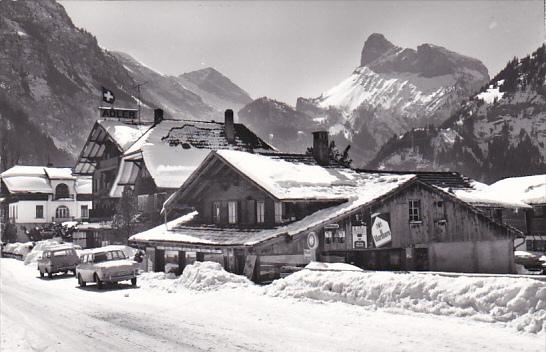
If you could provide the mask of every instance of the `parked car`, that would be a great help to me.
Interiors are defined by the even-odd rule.
[[[103,288],[104,283],[116,283],[120,281],[130,280],[132,285],[136,287],[139,264],[133,260],[128,259],[123,252],[119,249],[107,246],[94,249],[87,253],[82,254],[80,263],[76,269],[76,274],[79,286],[85,287],[87,283],[92,282],[96,283],[99,289]]]
[[[76,268],[80,260],[73,246],[69,245],[60,245],[49,247],[44,250],[41,256],[37,261],[37,268],[40,273],[40,277],[43,277],[47,274],[50,279],[53,274],[61,272],[66,273],[70,271],[76,274]]]

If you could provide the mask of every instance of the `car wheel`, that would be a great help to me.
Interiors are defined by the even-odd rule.
[[[44,274],[40,269],[39,273],[41,278],[45,277],[44,276]]]
[[[103,287],[103,283],[100,279],[96,273],[95,272],[94,278],[95,282],[97,285],[98,289],[102,289]]]
[[[84,287],[86,286],[86,282],[84,281],[83,280],[81,276],[82,275],[78,275],[77,280],[78,278],[78,283],[80,287]]]
[[[137,284],[137,278],[135,277],[131,279],[131,285],[135,287]]]
[[[50,271],[46,269],[46,272],[49,279],[51,279],[53,275]]]

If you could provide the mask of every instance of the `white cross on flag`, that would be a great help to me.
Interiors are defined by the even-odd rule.
[[[102,87],[102,100],[107,103],[112,104],[114,103],[115,99],[115,97],[112,91],[106,88]]]

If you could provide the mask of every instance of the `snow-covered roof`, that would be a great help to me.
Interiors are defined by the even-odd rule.
[[[51,184],[51,180],[59,180],[76,181],[76,194],[91,194],[91,183],[90,179],[80,179],[73,175],[70,168],[58,168],[39,166],[32,166],[16,165],[0,174],[0,177],[10,193],[42,193],[53,194],[54,190]]]
[[[77,178],[75,186],[76,192],[78,194],[92,194],[92,177],[90,176],[81,176]]]
[[[355,178],[352,185],[340,185],[338,189],[333,188],[337,198],[342,194],[347,198],[347,202],[317,211],[298,221],[271,229],[245,229],[223,228],[212,226],[192,226],[188,223],[194,217],[195,212],[165,225],[161,225],[130,237],[131,241],[141,242],[146,241],[160,241],[181,242],[191,244],[244,246],[252,245],[283,235],[292,236],[325,223],[333,221],[338,217],[372,202],[407,183],[415,179],[415,175],[360,174],[354,172]],[[319,181],[329,180],[326,174],[317,176]]]
[[[16,176],[6,177],[2,176],[2,180],[10,193],[52,193],[53,191],[49,181],[45,177],[37,176]]]
[[[254,154],[233,150],[217,150],[217,155],[279,200],[300,199],[344,199],[350,197],[357,187],[363,187],[371,182],[384,180],[376,174],[369,174],[359,173],[347,168],[323,167],[307,160],[288,160],[282,155],[273,155]],[[415,176],[410,174],[409,178]]]
[[[79,156],[78,161],[75,167],[75,173],[89,175],[93,173],[96,165],[96,159],[101,157],[105,150],[104,142],[108,140],[112,141],[123,154],[133,143],[149,129],[151,125],[148,123],[136,123],[132,121],[127,121],[111,119],[107,120],[98,120],[93,127],[85,144]]]
[[[133,184],[137,176],[138,168],[133,161],[142,160],[158,188],[179,188],[183,183],[207,156],[210,150],[225,149],[252,151],[274,151],[274,148],[269,145],[241,124],[234,124],[235,134],[235,143],[229,143],[226,138],[224,124],[216,122],[181,120],[165,120],[150,129],[126,151],[110,194],[111,197],[121,197],[124,185]]]
[[[508,178],[498,181],[490,186],[492,191],[501,194],[506,198],[515,199],[531,205],[536,204],[546,204],[546,174],[536,175],[520,177],[514,177]]]
[[[77,231],[78,230],[91,230],[108,229],[112,229],[112,225],[111,222],[95,222],[87,223],[89,222],[85,222],[80,224],[79,224],[75,227]]]
[[[451,192],[458,198],[465,202],[475,206],[510,208],[530,208],[530,206],[516,197],[507,196],[506,193],[500,192],[485,184],[475,181],[473,181],[470,188],[452,189]]]

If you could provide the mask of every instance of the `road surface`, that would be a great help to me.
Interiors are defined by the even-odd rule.
[[[69,275],[56,277],[51,280],[39,278],[34,266],[26,266],[15,259],[1,258],[0,263],[0,309],[1,351],[272,351],[508,351],[545,351],[545,336],[521,333],[502,325],[485,323],[459,318],[434,316],[423,314],[398,314],[339,303],[324,303],[264,296],[257,288],[227,289],[204,293],[190,291],[172,294],[150,288],[131,288],[127,285],[100,291],[93,286],[82,289],[77,287],[75,278]]]

